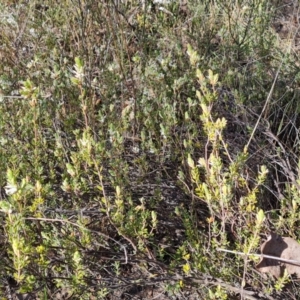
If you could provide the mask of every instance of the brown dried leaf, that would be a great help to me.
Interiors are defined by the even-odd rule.
[[[268,237],[266,242],[261,245],[261,253],[267,255],[275,256],[284,259],[300,261],[300,244],[292,238],[288,237],[281,237],[275,233],[271,233]],[[300,278],[300,265],[290,263],[282,262],[272,259],[263,257],[256,267],[257,270],[263,273],[269,273],[277,278],[281,277],[284,273],[285,268],[290,275],[295,274]]]

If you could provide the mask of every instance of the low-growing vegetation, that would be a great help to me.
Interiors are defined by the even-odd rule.
[[[281,277],[259,272],[257,254],[270,232],[299,241],[300,197],[299,153],[299,93],[298,30],[299,22],[297,1],[245,0],[238,1],[156,0],[74,1],[34,0],[12,1],[2,0],[0,4],[1,41],[0,54],[0,178],[1,242],[0,295],[5,299],[299,299],[299,285],[292,274],[284,273]]]

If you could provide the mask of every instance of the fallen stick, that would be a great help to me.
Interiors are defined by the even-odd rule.
[[[262,257],[266,258],[271,259],[282,262],[295,265],[300,266],[300,261],[294,260],[284,259],[279,257],[263,254],[250,253],[248,254],[242,252],[229,250],[220,248],[217,248],[217,251],[221,251],[234,254],[245,256],[251,256]]]

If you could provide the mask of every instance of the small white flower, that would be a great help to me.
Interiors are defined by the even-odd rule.
[[[12,195],[17,192],[17,186],[13,184],[8,183],[4,188],[6,193],[8,196]]]
[[[37,37],[37,35],[34,28],[31,28],[29,31],[30,33],[33,37]]]
[[[133,147],[132,148],[133,153],[138,154],[140,152],[140,148],[135,146]]]

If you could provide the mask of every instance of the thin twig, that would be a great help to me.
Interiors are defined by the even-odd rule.
[[[250,144],[256,131],[260,121],[270,100],[273,93],[274,88],[278,78],[281,67],[283,63],[281,60],[281,63],[276,73],[272,86],[270,90],[267,98],[263,108],[261,112],[253,130],[246,146],[245,147],[246,150],[248,150]]]
[[[217,248],[217,251],[221,251],[229,253],[231,253],[244,256],[253,256],[266,258],[282,262],[294,265],[300,266],[300,261],[287,259],[282,258],[274,256],[263,254],[250,253],[248,254],[242,252],[229,250],[225,249]]]

